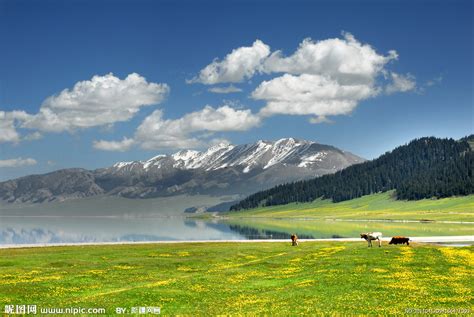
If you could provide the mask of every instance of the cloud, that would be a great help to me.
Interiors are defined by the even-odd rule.
[[[261,41],[260,40],[256,40],[251,47],[242,47],[235,49],[230,53],[221,61],[216,59],[210,64],[200,71],[199,75],[188,81],[188,83],[200,83],[208,85],[223,83],[234,83],[241,82],[245,79],[251,78],[262,66],[263,61],[270,53],[270,47]]]
[[[103,140],[95,141],[93,143],[93,147],[99,150],[110,151],[119,151],[121,152],[129,150],[134,143],[134,141],[135,140],[124,137],[122,141],[107,141]]]
[[[416,89],[416,82],[414,76],[410,74],[403,75],[392,72],[391,71],[390,76],[392,81],[385,88],[385,92],[388,94],[392,94],[398,92],[405,92],[412,91]]]
[[[302,74],[297,76],[286,74],[269,81],[265,81],[258,86],[252,94],[252,98],[260,100],[267,100],[267,105],[259,111],[262,116],[270,116],[278,114],[295,115],[311,115],[319,117],[324,117],[332,115],[340,115],[349,114],[357,105],[360,100],[366,99],[377,94],[377,89],[369,85],[360,84],[346,85],[340,84],[337,80],[319,75]],[[313,118],[314,123],[319,121]]]
[[[343,115],[348,115],[356,108],[361,101],[377,96],[384,89],[377,84],[377,79],[386,72],[385,67],[390,61],[398,59],[396,51],[389,51],[387,55],[382,55],[376,52],[370,45],[360,43],[349,33],[343,33],[344,39],[329,39],[315,42],[310,39],[305,39],[292,56],[286,57],[279,51],[274,52],[264,62],[263,70],[267,73],[284,73],[283,75],[261,83],[252,93],[252,98],[266,101],[266,105],[260,110],[261,116],[269,116],[281,114],[292,115],[312,115],[311,123],[318,123],[331,121],[326,116]]]
[[[42,138],[43,138],[43,136],[40,132],[36,131],[35,132],[28,134],[23,138],[23,140],[30,141],[38,140]]]
[[[219,146],[226,145],[230,145],[231,143],[230,141],[224,138],[212,138],[208,143],[208,145],[212,147],[213,146]]]
[[[324,116],[316,116],[318,117],[314,117],[309,120],[310,123],[317,124],[322,123],[326,123],[331,124],[329,123],[334,123],[333,121],[329,119]]]
[[[21,158],[10,159],[4,160],[0,160],[0,168],[9,167],[19,167],[36,165],[37,163],[37,161],[35,159],[29,158],[24,159],[20,157]]]
[[[268,73],[287,73],[295,75],[306,74],[325,76],[333,79],[344,85],[361,84],[371,84],[375,78],[389,61],[398,59],[398,53],[393,50],[389,51],[387,56],[378,54],[369,44],[363,44],[356,40],[351,33],[343,32],[344,39],[337,38],[318,41],[314,41],[310,39],[303,40],[294,54],[288,57],[284,57],[281,51],[277,51],[271,54],[271,56],[265,60],[263,70]]]
[[[98,141],[94,142],[94,147],[101,150],[120,151],[127,150],[131,145],[136,144],[143,148],[152,150],[166,148],[194,148],[216,143],[222,142],[222,139],[216,138],[212,138],[216,132],[237,131],[244,131],[260,125],[260,118],[247,109],[235,109],[227,105],[216,108],[207,106],[200,110],[195,112],[189,113],[178,119],[165,119],[164,114],[162,110],[156,110],[151,114],[145,118],[136,131],[133,140],[125,138],[121,141]]]
[[[234,131],[245,131],[260,124],[260,118],[247,109],[238,110],[226,105],[216,108],[209,106],[205,106],[202,110],[186,114],[181,118],[173,120],[171,119],[163,119],[163,112],[159,110],[154,111],[151,115],[147,117],[137,129],[135,136],[135,140],[140,143],[142,148],[148,149],[169,148],[193,148],[201,146],[207,142],[208,137],[217,132]]]
[[[61,132],[66,131],[71,132],[75,130],[100,126],[110,128],[114,123],[130,120],[142,107],[154,105],[161,103],[170,91],[168,85],[147,82],[145,78],[135,73],[130,74],[123,80],[116,77],[111,73],[104,76],[95,76],[90,80],[78,82],[70,89],[65,89],[57,95],[52,96],[43,101],[38,114],[29,114],[24,111],[0,111],[0,143],[8,142],[17,143],[23,140],[37,140],[43,137],[42,132]],[[24,129],[37,130],[22,138],[18,129]]]
[[[160,104],[169,92],[169,87],[165,84],[148,83],[145,78],[135,73],[130,74],[123,80],[116,77],[111,73],[104,76],[95,76],[90,80],[83,81],[76,83],[72,89],[66,89],[57,95],[49,97],[42,103],[39,113],[30,116],[23,121],[21,128],[35,129],[46,132],[60,132],[106,125],[129,120],[139,111],[141,107]]]
[[[27,113],[23,111],[9,111],[11,112],[0,111],[0,143],[9,142],[18,143],[21,139],[21,137],[17,130],[17,128],[21,121],[22,121],[29,117]]]
[[[176,119],[166,119],[162,110],[156,110],[143,121],[132,136],[118,140],[97,140],[92,143],[95,149],[110,151],[126,151],[137,145],[145,149],[200,147],[213,142],[211,138],[220,137],[219,133],[231,131],[246,131],[257,126],[267,117],[277,115],[295,115],[308,116],[311,123],[331,122],[331,116],[351,114],[362,101],[384,94],[391,94],[396,92],[421,91],[411,73],[403,75],[387,70],[390,64],[398,59],[397,51],[391,50],[384,54],[379,53],[370,45],[359,41],[351,33],[343,33],[342,37],[316,41],[308,38],[302,41],[293,53],[286,55],[280,50],[271,52],[270,46],[257,39],[251,46],[236,48],[222,59],[216,59],[201,70],[197,76],[186,82],[210,85],[241,82],[257,75],[265,75],[265,79],[251,93],[251,97],[264,103],[258,113],[227,102],[217,109],[209,106]],[[111,73],[104,76],[95,76],[89,80],[78,82],[74,86],[46,99],[37,114],[28,114],[22,111],[0,112],[0,142],[19,142],[22,138],[18,132],[18,128],[37,130],[22,139],[36,139],[46,132],[71,132],[92,127],[111,128],[117,122],[129,121],[142,107],[160,104],[170,92],[168,85],[149,82],[139,74],[133,73],[122,79],[116,77]],[[220,85],[209,88],[210,92],[223,94],[243,91],[231,83],[227,86]]]
[[[208,89],[208,91],[215,93],[224,94],[231,93],[240,92],[243,90],[239,88],[234,86],[235,85],[229,85],[231,86],[221,87],[213,87]]]
[[[181,119],[172,120],[163,118],[163,110],[156,110],[145,119],[137,129],[135,135],[135,140],[141,145],[139,146],[145,149],[178,148],[194,148],[202,146],[202,141],[197,138],[189,135],[194,129],[189,126],[184,125],[190,121]]]
[[[295,51],[287,57],[279,50],[270,53],[269,46],[258,40],[250,47],[237,48],[220,61],[216,60],[202,70],[194,81],[206,84],[214,84],[228,82],[238,82],[258,74],[277,75],[271,79],[261,82],[251,94],[253,99],[266,101],[265,105],[259,114],[264,117],[275,115],[309,115],[311,123],[330,122],[327,116],[350,114],[362,101],[376,96],[384,91],[389,94],[396,92],[407,92],[416,88],[415,78],[410,75],[400,75],[386,70],[389,63],[398,59],[398,53],[393,49],[384,54],[378,53],[371,45],[361,42],[348,32],[342,32],[343,37],[315,41],[309,38],[303,40]],[[388,75],[391,77],[389,84],[385,85],[379,79]],[[220,93],[221,88],[216,87],[208,90]]]

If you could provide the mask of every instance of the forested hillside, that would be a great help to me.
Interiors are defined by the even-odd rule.
[[[331,199],[335,202],[344,201],[374,193],[396,189],[397,199],[403,199],[414,200],[433,197],[447,197],[457,195],[466,195],[474,193],[474,181],[473,172],[474,152],[470,146],[474,141],[474,135],[458,140],[429,137],[414,140],[408,144],[399,147],[371,161],[351,166],[334,174],[327,175],[310,180],[291,183],[277,186],[268,190],[253,194],[232,207],[231,210],[236,210],[254,208],[260,206],[268,206],[284,204],[295,202],[309,202],[318,198]]]

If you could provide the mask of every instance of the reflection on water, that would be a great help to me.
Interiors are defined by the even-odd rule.
[[[14,228],[10,227],[2,230],[0,234],[0,243],[5,244],[24,244],[47,243],[77,242],[91,242],[95,240],[91,237],[88,237],[80,235],[73,237],[71,235],[60,232],[54,232],[50,230],[41,228],[26,229],[24,228]]]
[[[412,237],[421,236],[474,235],[474,228],[472,224],[377,222],[364,222],[309,220],[249,219],[233,220],[229,222],[213,220],[201,220],[186,218],[181,214],[176,216],[146,217],[116,216],[102,217],[59,217],[35,216],[17,217],[0,216],[0,244],[31,244],[104,242],[188,240],[225,240],[248,239],[288,239],[292,233],[296,233],[301,239],[358,237],[360,232],[379,231],[386,237],[397,235]]]
[[[154,199],[129,199],[117,197],[101,196],[69,201],[37,204],[0,204],[0,244],[26,244],[100,242],[177,240],[221,240],[246,239],[243,235],[231,230],[227,224],[186,218],[185,210],[193,206],[211,206],[236,199],[232,197],[218,197],[203,195],[195,195],[191,196],[182,195],[170,197],[162,197]]]
[[[471,223],[409,222],[377,221],[346,221],[285,219],[265,218],[238,218],[238,219],[228,219],[229,228],[251,239],[253,235],[259,235],[263,238],[288,238],[292,233],[296,233],[300,238],[319,238],[323,239],[334,238],[358,238],[360,233],[365,232],[382,232],[384,237],[397,236],[417,237],[424,236],[445,236],[474,235],[474,225]]]
[[[297,231],[291,233],[279,231],[270,230],[253,228],[248,226],[234,225],[230,224],[229,227],[231,230],[240,234],[251,240],[256,239],[290,239],[291,234],[295,233],[299,238],[304,239],[314,239],[315,237],[311,235],[304,234]]]
[[[197,240],[222,240],[245,239],[243,235],[231,230],[227,224],[194,220],[183,217],[142,218],[114,217],[105,218],[89,217],[0,217],[0,244],[34,244],[57,243],[104,242],[137,241]]]

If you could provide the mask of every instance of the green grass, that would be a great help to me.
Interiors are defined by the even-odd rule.
[[[335,203],[329,200],[323,200],[319,199],[311,203],[292,203],[292,204],[258,208],[236,212],[231,212],[225,213],[225,216],[234,218],[238,217],[293,218],[338,219],[343,219],[418,220],[453,221],[457,221],[474,222],[474,195],[440,199],[427,199],[416,201],[400,201],[393,198],[394,191],[370,195],[347,201]]]
[[[308,242],[292,248],[289,243],[187,243],[154,245],[98,246],[33,248],[0,250],[0,308],[7,304],[36,304],[40,307],[104,307],[110,315],[117,307],[160,306],[163,315],[269,314],[278,315],[290,315],[324,313],[361,313],[404,315],[406,308],[473,309],[473,286],[471,278],[474,264],[474,247],[455,248],[413,244],[409,246],[388,246],[367,248],[365,243],[322,243]]]

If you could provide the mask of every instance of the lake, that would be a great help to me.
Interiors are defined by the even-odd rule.
[[[223,240],[246,239],[286,239],[293,233],[297,233],[300,238],[323,238],[358,237],[359,232],[374,231],[381,231],[386,236],[398,235],[415,236],[464,235],[472,235],[474,231],[474,226],[467,224],[424,223],[327,221],[309,220],[303,221],[267,219],[230,221],[226,220],[204,220],[188,218],[184,215],[148,218],[127,216],[91,217],[49,217],[45,216],[33,217],[0,217],[0,244],[31,244],[64,243],[105,242],[187,240]]]
[[[368,221],[347,221],[250,218],[228,219],[197,219],[182,211],[192,206],[218,204],[229,197],[190,196],[175,197],[141,200],[132,200],[120,198],[103,197],[58,203],[53,203],[26,205],[8,205],[0,206],[0,244],[35,244],[58,243],[113,242],[142,241],[217,240],[262,239],[287,239],[294,232],[301,238],[321,238],[358,237],[360,232],[380,231],[386,236],[400,235],[413,236],[474,235],[474,225],[465,223],[378,222]]]

